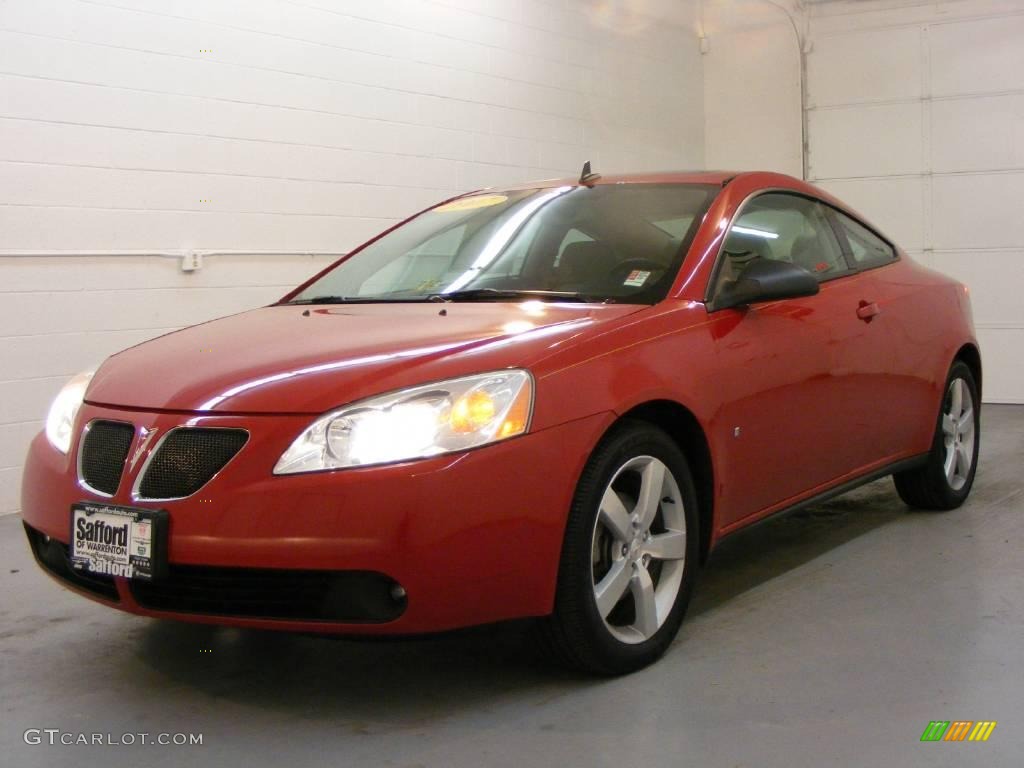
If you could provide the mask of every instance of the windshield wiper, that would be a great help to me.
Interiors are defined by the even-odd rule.
[[[367,296],[355,297],[336,295],[325,295],[280,302],[285,305],[401,303],[434,302],[510,301],[526,299],[583,303],[594,302],[592,298],[586,297],[576,292],[536,290],[523,290],[484,288],[477,288],[405,298],[393,298],[386,294],[378,296]],[[606,302],[613,300],[605,298]]]
[[[450,301],[501,301],[521,299],[531,299],[545,301],[558,301],[588,303],[592,300],[576,292],[536,290],[524,290],[485,288],[477,288],[432,294],[428,300],[445,302]]]
[[[332,304],[358,304],[381,303],[405,303],[419,301],[424,301],[424,299],[393,299],[378,297],[356,297],[324,295],[314,297],[281,302],[284,305]]]

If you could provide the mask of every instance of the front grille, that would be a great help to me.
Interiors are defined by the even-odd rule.
[[[166,435],[146,467],[137,491],[137,497],[144,499],[174,499],[190,496],[201,488],[235,456],[248,439],[248,432],[239,429],[201,428],[176,428]]]
[[[90,424],[85,432],[80,450],[80,474],[82,481],[92,489],[108,496],[113,495],[117,490],[123,469],[134,434],[134,427],[129,423],[110,421],[95,421]]]
[[[120,601],[113,577],[108,575],[94,574],[74,569],[71,565],[68,545],[48,537],[26,524],[25,529],[33,553],[40,566],[63,582],[114,602]]]
[[[185,613],[285,620],[333,621],[359,623],[391,621],[401,615],[407,605],[404,593],[393,580],[383,574],[367,571],[311,571],[170,565],[167,577],[157,582],[132,581],[131,588],[135,601],[148,609]]]

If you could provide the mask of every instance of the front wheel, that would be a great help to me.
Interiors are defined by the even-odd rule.
[[[562,662],[591,673],[613,675],[634,671],[658,659],[676,635],[692,591],[697,564],[698,522],[696,494],[685,456],[668,434],[644,422],[626,422],[615,429],[590,458],[578,485],[565,532],[554,612],[540,627],[545,644]]]
[[[950,370],[930,453],[926,463],[920,467],[893,475],[896,488],[902,500],[910,506],[927,509],[948,510],[959,507],[969,495],[975,476],[980,443],[980,403],[975,379],[969,367],[961,361],[956,361]]]

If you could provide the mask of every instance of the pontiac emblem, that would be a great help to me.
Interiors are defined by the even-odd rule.
[[[134,471],[135,465],[144,453],[146,449],[158,430],[157,428],[148,429],[144,427],[140,427],[139,432],[139,441],[135,451],[131,458],[129,466],[129,471]]]

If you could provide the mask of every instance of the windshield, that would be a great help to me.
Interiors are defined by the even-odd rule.
[[[343,261],[290,299],[294,303],[452,300],[493,301],[525,297],[556,300],[611,301],[627,303],[655,303],[666,296],[690,242],[717,188],[706,185],[664,184],[613,184],[488,192],[462,197],[424,212]]]

